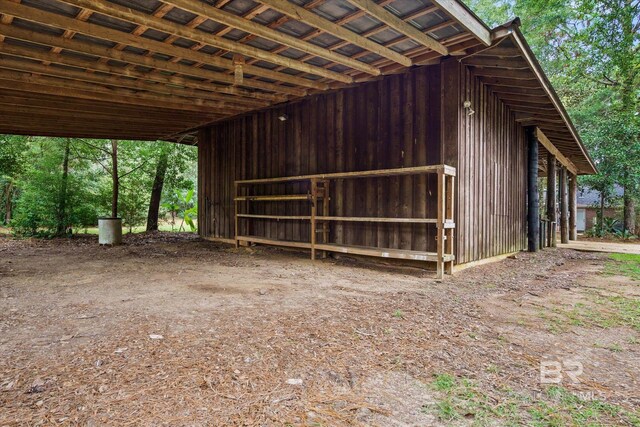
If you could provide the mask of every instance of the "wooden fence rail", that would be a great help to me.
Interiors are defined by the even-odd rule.
[[[455,259],[454,252],[454,198],[456,169],[446,165],[429,166],[324,174],[308,175],[234,181],[235,234],[236,247],[243,243],[263,244],[299,248],[310,249],[312,261],[316,259],[317,251],[344,253],[368,256],[436,262],[437,278],[442,278],[445,272],[451,275]],[[378,178],[421,174],[438,174],[437,207],[437,218],[376,217],[364,217],[330,216],[330,183],[334,180]],[[400,223],[421,224],[434,224],[436,229],[437,252],[433,252],[364,246],[343,245],[329,242],[329,225],[333,222]],[[309,242],[272,239],[251,234],[251,220],[302,221],[309,221],[311,230]],[[309,201],[309,215],[262,215],[249,213],[251,203],[268,202],[283,203],[293,201]],[[308,193],[296,194],[252,195],[252,188],[262,185],[269,185],[290,182],[309,182]],[[318,233],[322,241],[318,243]]]

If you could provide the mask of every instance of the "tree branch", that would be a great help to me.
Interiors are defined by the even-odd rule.
[[[134,172],[142,167],[149,162],[147,160],[141,163],[137,166],[129,171],[121,175],[119,175],[118,179],[121,179],[130,174]]]

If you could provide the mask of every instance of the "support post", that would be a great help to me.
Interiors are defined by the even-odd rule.
[[[527,196],[527,222],[528,250],[531,252],[537,252],[539,248],[539,203],[538,180],[538,142],[535,133],[534,127],[527,127],[528,154],[527,181],[528,179]]]
[[[311,233],[310,237],[311,257],[312,261],[316,259],[316,248],[315,250],[317,236],[316,233],[316,222],[318,198],[318,182],[315,178],[311,180],[311,215],[310,219]]]
[[[560,217],[561,241],[564,245],[569,242],[568,212],[568,182],[567,175],[568,175],[566,167],[562,167],[560,170],[560,206],[561,210]]]
[[[240,232],[239,227],[239,216],[238,218],[239,210],[238,201],[237,199],[239,195],[239,185],[234,181],[234,226],[235,234],[234,238],[235,242],[235,247],[239,249],[240,243],[238,237]]]
[[[550,152],[548,152],[547,159],[547,215],[549,222],[547,229],[547,236],[550,247],[556,247],[556,235],[557,213],[557,161],[555,156]]]
[[[569,192],[569,240],[577,240],[577,175],[572,174],[570,175]]]
[[[455,176],[445,176],[446,207],[445,210],[445,222],[454,221],[454,214]],[[454,228],[449,227],[445,229],[445,255],[454,255]],[[445,274],[453,274],[453,268],[454,262],[453,260],[446,263],[445,268]],[[446,184],[448,180],[448,186]]]
[[[436,221],[437,257],[436,265],[437,275],[436,274],[437,279],[442,279],[444,274],[444,254],[445,246],[444,242],[445,238],[444,226],[445,212],[446,207],[445,198],[446,188],[444,170],[440,169],[438,172],[437,197],[437,217]]]

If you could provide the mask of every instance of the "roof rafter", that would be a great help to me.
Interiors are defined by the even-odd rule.
[[[226,59],[172,45],[168,45],[158,41],[138,36],[85,22],[22,5],[0,2],[0,12],[5,12],[20,18],[45,25],[63,29],[72,29],[77,32],[113,42],[142,47],[149,50],[171,56],[178,56],[198,62],[204,62],[212,66],[232,70],[234,66],[231,60]],[[274,80],[321,90],[326,89],[326,84],[317,83],[312,80],[272,71],[261,67],[253,66],[245,66],[245,72]]]
[[[188,0],[163,0],[164,3],[170,4],[176,7],[212,20],[264,38],[305,52],[309,52],[325,59],[339,63],[351,68],[357,69],[372,75],[380,75],[379,70],[365,63],[331,51],[325,48],[315,45],[278,31],[276,31],[252,21],[243,18],[223,10],[218,9],[203,2],[196,2]]]
[[[90,55],[162,70],[173,72],[180,74],[214,80],[218,82],[231,84],[235,82],[234,77],[220,72],[197,68],[177,63],[156,59],[152,57],[121,51],[74,39],[68,39],[23,29],[12,25],[0,25],[0,34],[13,38],[49,46],[56,46],[69,50]],[[305,94],[305,90],[295,87],[279,86],[272,83],[245,79],[243,86],[274,92],[278,92],[301,96]]]
[[[139,28],[150,28],[197,42],[262,60],[278,65],[346,83],[350,82],[349,77],[342,74],[331,71],[293,59],[284,56],[271,54],[267,51],[217,36],[194,28],[190,28],[161,18],[111,3],[97,2],[90,0],[59,0],[66,3],[84,8],[108,16],[141,26]],[[372,72],[371,67],[367,66],[361,70],[377,75],[380,71]]]
[[[290,18],[299,20],[305,23],[368,51],[379,55],[407,67],[412,65],[411,59],[379,44],[348,29],[332,22],[308,10],[286,0],[257,0],[260,2],[279,12],[289,16]]]
[[[449,55],[448,48],[433,38],[422,32],[414,26],[404,21],[386,9],[371,0],[348,0],[348,2],[361,9],[371,16],[386,24],[398,32],[407,36],[419,43],[443,55]]]

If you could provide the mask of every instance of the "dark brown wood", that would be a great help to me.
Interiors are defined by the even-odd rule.
[[[566,167],[561,167],[560,172],[560,180],[559,184],[560,192],[560,221],[561,241],[564,245],[569,242],[569,228],[568,195],[568,173]]]
[[[549,221],[548,234],[547,238],[550,246],[552,247],[556,247],[556,235],[557,213],[557,162],[555,157],[552,153],[548,152],[547,157],[547,215]]]
[[[539,248],[539,205],[538,180],[538,142],[533,128],[527,128],[528,152],[528,173],[527,177],[528,183],[527,199],[528,213],[527,217],[528,227],[528,248],[529,252],[536,252]]]
[[[201,134],[200,151],[201,197],[213,207],[208,214],[204,208],[199,218],[203,236],[233,239],[234,227],[222,228],[218,224],[233,221],[233,209],[221,210],[217,206],[233,204],[233,182],[221,175],[231,173],[238,181],[317,173],[320,180],[325,174],[430,165],[445,163],[458,167],[455,196],[450,202],[457,229],[444,227],[446,238],[443,250],[453,250],[458,264],[526,249],[526,229],[527,149],[523,127],[514,121],[513,114],[486,85],[454,59],[438,65],[418,67],[405,74],[388,76],[374,82],[311,97],[295,102],[220,122]],[[375,177],[332,181],[329,212],[325,217],[436,218],[438,183],[436,175],[422,176]],[[437,253],[437,228],[431,223],[388,223],[381,221],[330,221],[329,243],[347,246],[367,246]],[[263,201],[243,210],[244,214],[268,216],[240,224],[241,234],[269,239],[310,242],[309,220],[277,220],[278,216],[309,216],[308,200],[281,203]],[[265,196],[277,194],[309,194],[309,183],[287,181],[251,188],[244,196]],[[462,105],[468,99],[475,113],[469,115]],[[242,147],[242,155],[229,156],[233,146]],[[250,135],[240,142],[242,134]]]
[[[577,240],[577,176],[573,174],[570,175],[569,190],[569,240]]]

